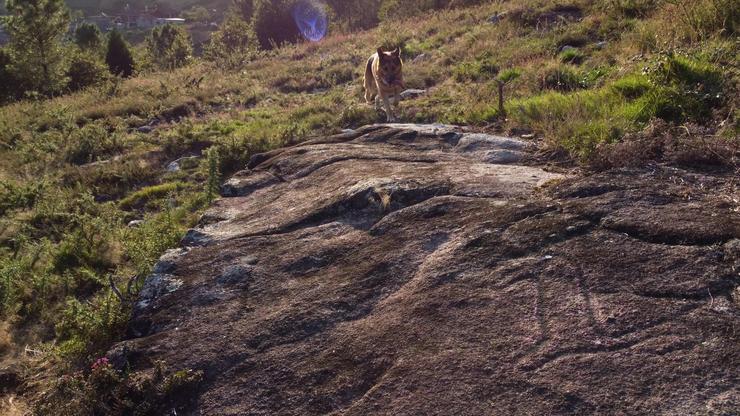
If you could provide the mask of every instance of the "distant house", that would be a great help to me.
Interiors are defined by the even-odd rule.
[[[133,29],[138,27],[138,23],[139,13],[128,12],[118,17],[117,22],[117,27],[125,29]]]
[[[103,13],[101,15],[93,16],[89,16],[84,19],[84,22],[93,24],[97,25],[99,29],[103,32],[109,31],[115,27],[118,19],[113,16],[109,16]]]
[[[164,25],[166,24],[181,25],[185,24],[186,20],[182,18],[157,18],[156,21],[156,25]]]
[[[181,25],[185,24],[186,20],[181,18],[164,18],[158,17],[147,11],[143,13],[128,12],[118,16],[110,16],[103,13],[96,16],[89,16],[80,21],[74,23],[71,28],[73,30],[81,23],[91,23],[97,25],[102,32],[107,32],[115,28],[123,30],[130,29],[148,29],[166,24]],[[0,43],[4,37],[0,31]]]

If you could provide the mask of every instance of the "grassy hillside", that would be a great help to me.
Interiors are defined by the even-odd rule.
[[[484,130],[518,134],[533,133],[558,160],[601,168],[661,159],[676,163],[697,163],[717,169],[732,167],[737,161],[738,131],[738,86],[740,81],[737,0],[667,1],[583,1],[562,2],[516,0],[468,8],[430,13],[403,21],[385,21],[379,28],[354,34],[334,34],[318,43],[291,45],[262,55],[238,70],[227,70],[203,61],[172,72],[152,73],[46,101],[25,101],[0,108],[0,280],[0,317],[9,335],[0,338],[0,354],[5,362],[23,362],[29,375],[50,361],[58,365],[30,384],[29,397],[41,394],[59,374],[86,368],[123,333],[131,300],[159,254],[175,245],[212,197],[217,181],[244,166],[250,155],[309,137],[385,120],[383,116],[363,102],[361,86],[365,60],[380,45],[403,48],[407,88],[428,89],[423,97],[400,104],[403,121],[468,124]],[[505,115],[498,110],[497,81],[507,75]],[[180,159],[177,170],[167,168],[171,162]],[[23,349],[33,345],[33,358]]]

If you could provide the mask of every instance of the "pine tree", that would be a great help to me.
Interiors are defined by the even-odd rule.
[[[241,11],[236,9],[231,9],[227,14],[223,22],[217,31],[212,34],[210,42],[205,49],[205,57],[210,60],[217,62],[221,65],[230,68],[237,68],[252,58],[258,46],[255,35],[249,23],[244,20],[241,16]]]
[[[233,6],[241,12],[242,19],[248,22],[250,22],[253,16],[254,10],[254,0],[233,0]]]
[[[84,23],[75,29],[75,42],[81,49],[88,50],[98,50],[102,44],[101,33],[97,25],[89,23]]]
[[[48,95],[53,94],[61,90],[65,86],[64,67],[64,49],[63,40],[70,21],[70,13],[63,0],[7,0],[6,7],[8,14],[4,19],[5,29],[11,38],[8,46],[12,59],[14,72],[27,84],[28,88]]]
[[[183,66],[190,60],[192,53],[192,47],[190,38],[187,32],[181,27],[168,24],[153,29],[146,42],[148,51],[152,61],[161,69],[171,69]]]
[[[291,7],[294,2],[290,0],[254,0],[253,5],[253,12],[252,23],[261,47],[264,49],[271,49],[284,43],[295,42],[300,36],[297,26],[291,14]]]
[[[106,62],[111,73],[125,77],[129,77],[133,74],[134,68],[134,60],[127,44],[120,33],[118,31],[114,31],[109,34],[106,57]]]
[[[0,48],[0,80],[3,80],[0,83],[0,104],[10,102],[18,98],[21,92],[23,86],[13,70],[12,59],[9,51],[5,48]]]

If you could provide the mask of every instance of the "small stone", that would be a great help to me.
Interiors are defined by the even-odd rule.
[[[176,172],[180,170],[180,167],[176,160],[167,165],[166,170],[168,172]]]
[[[483,161],[493,164],[508,164],[515,163],[521,161],[524,157],[524,153],[517,151],[503,149],[499,150],[495,150],[487,152],[483,158]]]
[[[182,240],[180,242],[182,246],[205,246],[212,242],[212,238],[207,234],[201,231],[194,229],[189,229],[186,233]]]
[[[153,273],[146,279],[142,288],[139,294],[139,299],[134,308],[135,313],[147,308],[152,302],[160,297],[178,290],[183,285],[183,281],[174,277],[173,275]]]
[[[133,228],[138,227],[144,223],[144,220],[138,219],[140,220],[134,220],[130,221],[127,225],[129,228]]]
[[[137,128],[137,132],[147,134],[151,133],[154,130],[152,126],[146,125],[145,125]]]
[[[505,16],[507,12],[501,13],[496,12],[496,13],[491,16],[487,19],[488,23],[492,24],[496,24],[500,22]]]
[[[420,54],[414,58],[413,57],[412,63],[418,63],[426,61],[430,59],[430,57],[429,55],[425,53],[422,53]]]
[[[426,94],[426,90],[422,89],[408,89],[400,93],[400,95],[401,99],[405,100],[410,99],[417,98],[425,94]]]
[[[520,137],[523,139],[533,139],[537,136],[535,134],[531,133],[529,134],[522,134]]]
[[[199,156],[188,156],[186,157],[182,157],[168,164],[166,168],[167,172],[176,172],[182,169],[182,168],[186,168],[195,166],[197,162],[196,162]]]
[[[602,49],[607,46],[608,43],[605,41],[600,41],[595,44],[595,47],[598,49]]]
[[[569,45],[565,45],[560,48],[560,52],[563,52],[571,50],[577,50],[577,48],[573,46]]]

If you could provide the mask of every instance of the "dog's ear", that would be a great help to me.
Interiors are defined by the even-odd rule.
[[[391,54],[396,57],[400,57],[400,48],[397,47],[397,48],[392,51]]]
[[[382,48],[383,47],[379,47],[378,46],[377,51],[378,56],[382,58],[384,54],[384,52]]]

